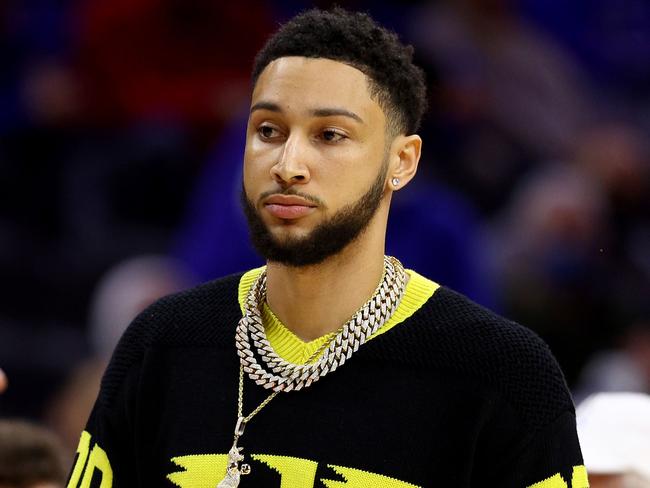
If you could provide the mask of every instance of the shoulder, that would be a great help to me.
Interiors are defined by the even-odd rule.
[[[386,334],[386,340],[381,344],[382,354],[389,354],[395,359],[477,382],[493,390],[504,400],[513,406],[530,423],[540,425],[548,423],[567,410],[573,411],[573,403],[560,367],[547,345],[539,336],[529,329],[505,318],[473,302],[468,298],[445,287],[440,287],[427,302],[404,327],[396,328],[393,334]]]
[[[145,309],[130,325],[123,339],[149,343],[182,343],[189,342],[206,343],[218,342],[219,337],[234,329],[233,321],[238,321],[241,316],[238,301],[238,287],[242,274],[235,274],[207,282],[178,293],[161,298]]]
[[[237,297],[241,274],[236,274],[205,283],[179,293],[164,297],[156,301],[137,316],[125,331],[115,350],[102,380],[100,400],[108,402],[121,386],[129,372],[140,365],[148,349],[158,346],[168,347],[181,346],[203,346],[226,347],[232,343],[235,327],[241,315]]]

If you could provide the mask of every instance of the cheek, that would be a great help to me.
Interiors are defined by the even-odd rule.
[[[275,146],[271,144],[262,141],[254,134],[249,134],[246,141],[245,152],[257,157],[268,153],[273,150]]]
[[[270,169],[272,165],[273,157],[272,151],[258,143],[252,142],[246,144],[246,145],[243,157],[243,174],[245,183],[250,183],[264,177],[270,178]]]
[[[346,187],[356,188],[359,195],[364,194],[375,181],[382,170],[384,162],[384,153],[376,150],[366,150],[351,151],[339,160],[338,163],[322,170],[332,172],[332,177],[336,178],[340,184]]]
[[[263,186],[266,182],[261,174],[260,170],[245,157],[244,160],[242,177],[243,179],[243,185],[246,196],[251,202],[256,202],[258,196],[263,190]]]

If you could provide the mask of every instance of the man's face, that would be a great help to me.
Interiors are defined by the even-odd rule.
[[[242,197],[254,244],[267,259],[295,266],[315,264],[340,251],[373,222],[378,207],[383,203],[388,157],[386,146],[386,120],[380,105],[370,97],[366,77],[361,71],[342,63],[322,58],[284,57],[269,64],[261,74],[253,91],[244,160],[244,186]]]

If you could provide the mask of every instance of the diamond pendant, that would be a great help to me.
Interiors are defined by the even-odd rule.
[[[235,430],[234,442],[228,454],[228,462],[225,477],[217,486],[217,488],[238,488],[240,481],[240,476],[249,474],[251,470],[249,464],[240,464],[244,459],[244,455],[240,453],[244,447],[238,447],[237,444],[239,437],[244,433],[245,422],[243,417],[238,417],[238,419]]]

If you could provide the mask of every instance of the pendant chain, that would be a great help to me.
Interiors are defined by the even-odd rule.
[[[243,418],[243,422],[247,423],[261,410],[280,392],[278,391],[274,391],[256,408],[246,417],[243,416],[243,397],[244,393],[243,389],[244,379],[244,375],[243,366],[240,365],[239,370],[239,380],[238,403],[238,418]]]
[[[246,417],[243,416],[244,377],[244,372],[243,365],[240,364],[239,371],[238,407],[238,418],[243,418],[242,422],[246,424],[274,398],[281,390],[274,391],[256,408]],[[327,348],[329,344],[328,342],[324,342],[308,359],[304,364],[309,364],[318,357]]]
[[[279,357],[266,337],[261,311],[266,297],[266,272],[262,272],[248,293],[244,308],[244,314],[237,327],[236,344],[240,360],[238,390],[237,417],[233,444],[228,454],[228,462],[225,476],[216,488],[234,488],[239,486],[240,476],[250,474],[250,465],[241,463],[245,458],[237,444],[248,422],[282,391],[289,392],[307,387],[341,365],[389,319],[397,308],[405,290],[405,272],[400,262],[392,257],[385,256],[382,277],[371,298],[344,324],[333,334],[329,341],[324,341],[304,364],[299,365],[288,362]],[[253,410],[244,418],[243,411],[244,386],[244,372],[261,387],[274,390]],[[258,363],[251,346],[254,346],[268,370]]]

